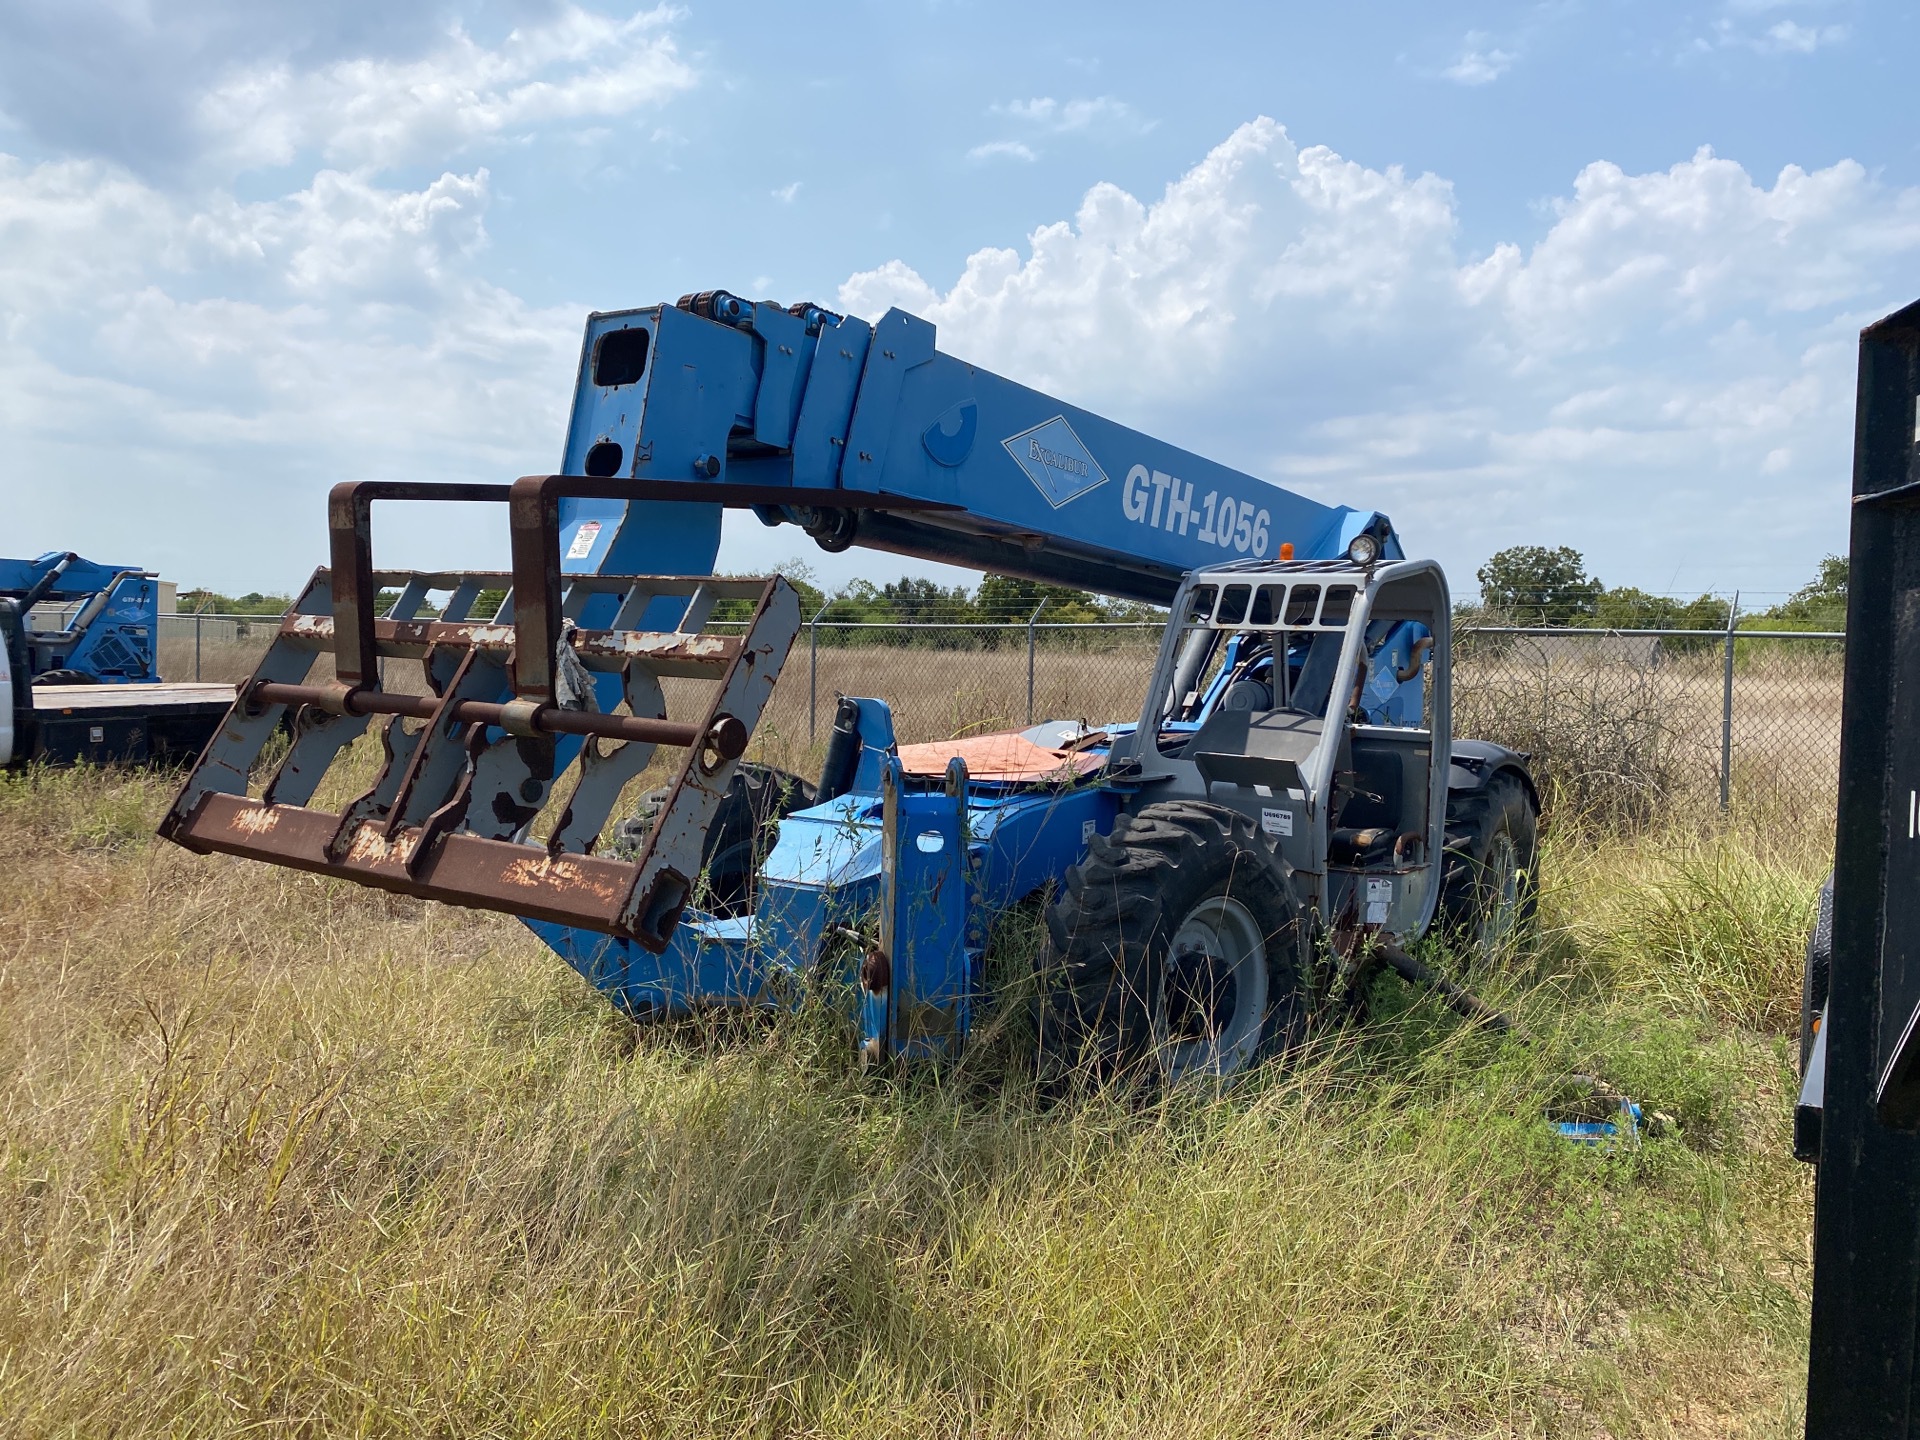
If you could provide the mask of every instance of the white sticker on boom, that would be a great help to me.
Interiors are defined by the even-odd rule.
[[[576,533],[566,553],[566,559],[583,559],[589,556],[601,528],[600,522],[590,520],[582,523]]]
[[[1082,822],[1080,833],[1082,845],[1088,844],[1097,832],[1096,822],[1090,818]]]
[[[1268,834],[1286,837],[1293,836],[1293,814],[1291,810],[1283,807],[1263,807],[1261,813],[1262,829]]]

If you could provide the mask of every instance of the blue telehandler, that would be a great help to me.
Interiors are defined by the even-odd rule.
[[[152,573],[133,567],[99,564],[71,552],[50,552],[32,560],[0,558],[0,770],[32,764],[184,762],[197,755],[234,702],[232,686],[208,684],[167,684],[157,672],[159,587]]]
[[[1049,942],[1037,1026],[1049,1062],[1177,1078],[1235,1073],[1291,1045],[1316,1009],[1353,999],[1381,964],[1433,985],[1462,1011],[1485,1013],[1406,950],[1437,924],[1491,947],[1528,921],[1538,802],[1523,754],[1451,736],[1450,601],[1439,566],[1408,557],[1385,514],[1317,503],[941,353],[931,324],[896,308],[876,322],[713,292],[589,318],[560,471],[507,484],[343,483],[330,494],[330,564],[314,574],[162,823],[162,834],[193,850],[244,855],[417,896],[513,913],[616,1003],[637,1016],[790,1005],[821,982],[845,982],[857,996],[856,1049],[866,1063],[954,1054],[987,1006],[986,954],[995,923],[1026,902],[1045,902]],[[725,508],[801,529],[829,552],[861,545],[1168,606],[1168,625],[1135,714],[931,745],[901,745],[880,699],[840,698],[817,779],[788,776],[742,758],[802,620],[792,585],[714,575]],[[512,557],[507,572],[387,572],[373,566],[371,517],[375,502],[504,502]],[[326,775],[371,727],[380,746],[377,775],[332,809],[315,802]],[[622,813],[656,764],[669,778],[638,817]],[[739,635],[715,630],[714,607],[732,600],[752,612]],[[269,761],[262,748],[288,716],[293,739]],[[473,614],[487,590],[508,592],[495,615]]]

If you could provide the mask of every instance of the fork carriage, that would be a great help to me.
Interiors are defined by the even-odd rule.
[[[558,544],[561,497],[689,500],[738,506],[814,497],[788,489],[538,476],[507,486],[360,482],[336,486],[329,501],[332,564],[315,572],[161,824],[161,834],[193,850],[250,856],[408,894],[595,930],[664,951],[693,893],[706,836],[801,625],[797,593],[783,578],[566,573]],[[511,525],[512,571],[386,572],[372,567],[371,506],[376,501],[506,501]],[[656,823],[631,859],[595,853],[623,789],[665,748],[683,752]],[[383,751],[375,782],[336,811],[315,806],[314,797],[345,751],[372,727]],[[694,714],[669,715],[667,679],[708,681],[708,692]],[[712,633],[709,620],[721,600],[754,602],[741,635]],[[285,721],[293,740],[256,795],[252,783],[270,740]],[[424,690],[388,687],[394,662],[417,662]],[[471,618],[484,590],[508,592],[494,617]],[[872,508],[945,508],[872,496]],[[321,656],[332,657],[332,680],[312,678]],[[422,615],[432,594],[448,594],[438,616]],[[377,597],[391,587],[400,594],[381,616]],[[542,840],[531,838],[543,811],[551,821]]]

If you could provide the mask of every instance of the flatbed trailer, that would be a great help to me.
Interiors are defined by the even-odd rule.
[[[217,683],[32,684],[20,660],[19,630],[8,635],[11,645],[0,645],[0,770],[33,764],[190,764],[205,748],[234,704],[235,687]]]
[[[159,684],[31,686],[31,717],[23,745],[16,736],[14,761],[39,761],[50,764],[185,764],[197,757],[234,703],[235,688],[225,683],[164,683]]]

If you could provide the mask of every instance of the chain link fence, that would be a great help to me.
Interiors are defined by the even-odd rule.
[[[161,613],[158,618],[158,670],[167,681],[199,681],[236,684],[250,676],[263,657],[281,625],[282,615],[188,614]]]
[[[1604,819],[1641,822],[1676,804],[1710,798],[1721,807],[1833,796],[1837,785],[1843,636],[1830,632],[1722,631],[1611,631],[1486,627],[1456,632],[1454,732],[1494,740],[1534,754],[1534,769],[1560,809]]]
[[[1833,632],[1730,630],[1598,630],[1473,625],[1455,631],[1454,732],[1524,749],[1558,810],[1629,824],[1650,819],[1663,808],[1689,803],[1747,806],[1792,797],[1831,797],[1837,783],[1843,636]],[[803,626],[757,732],[757,752],[771,762],[808,774],[817,766],[839,694],[878,696],[892,705],[900,740],[912,742],[1016,728],[1047,718],[1095,723],[1136,720],[1163,626],[1159,622],[1048,623],[1011,624],[816,622]],[[161,669],[166,678],[237,682],[251,675],[279,626],[279,616],[161,616]]]

